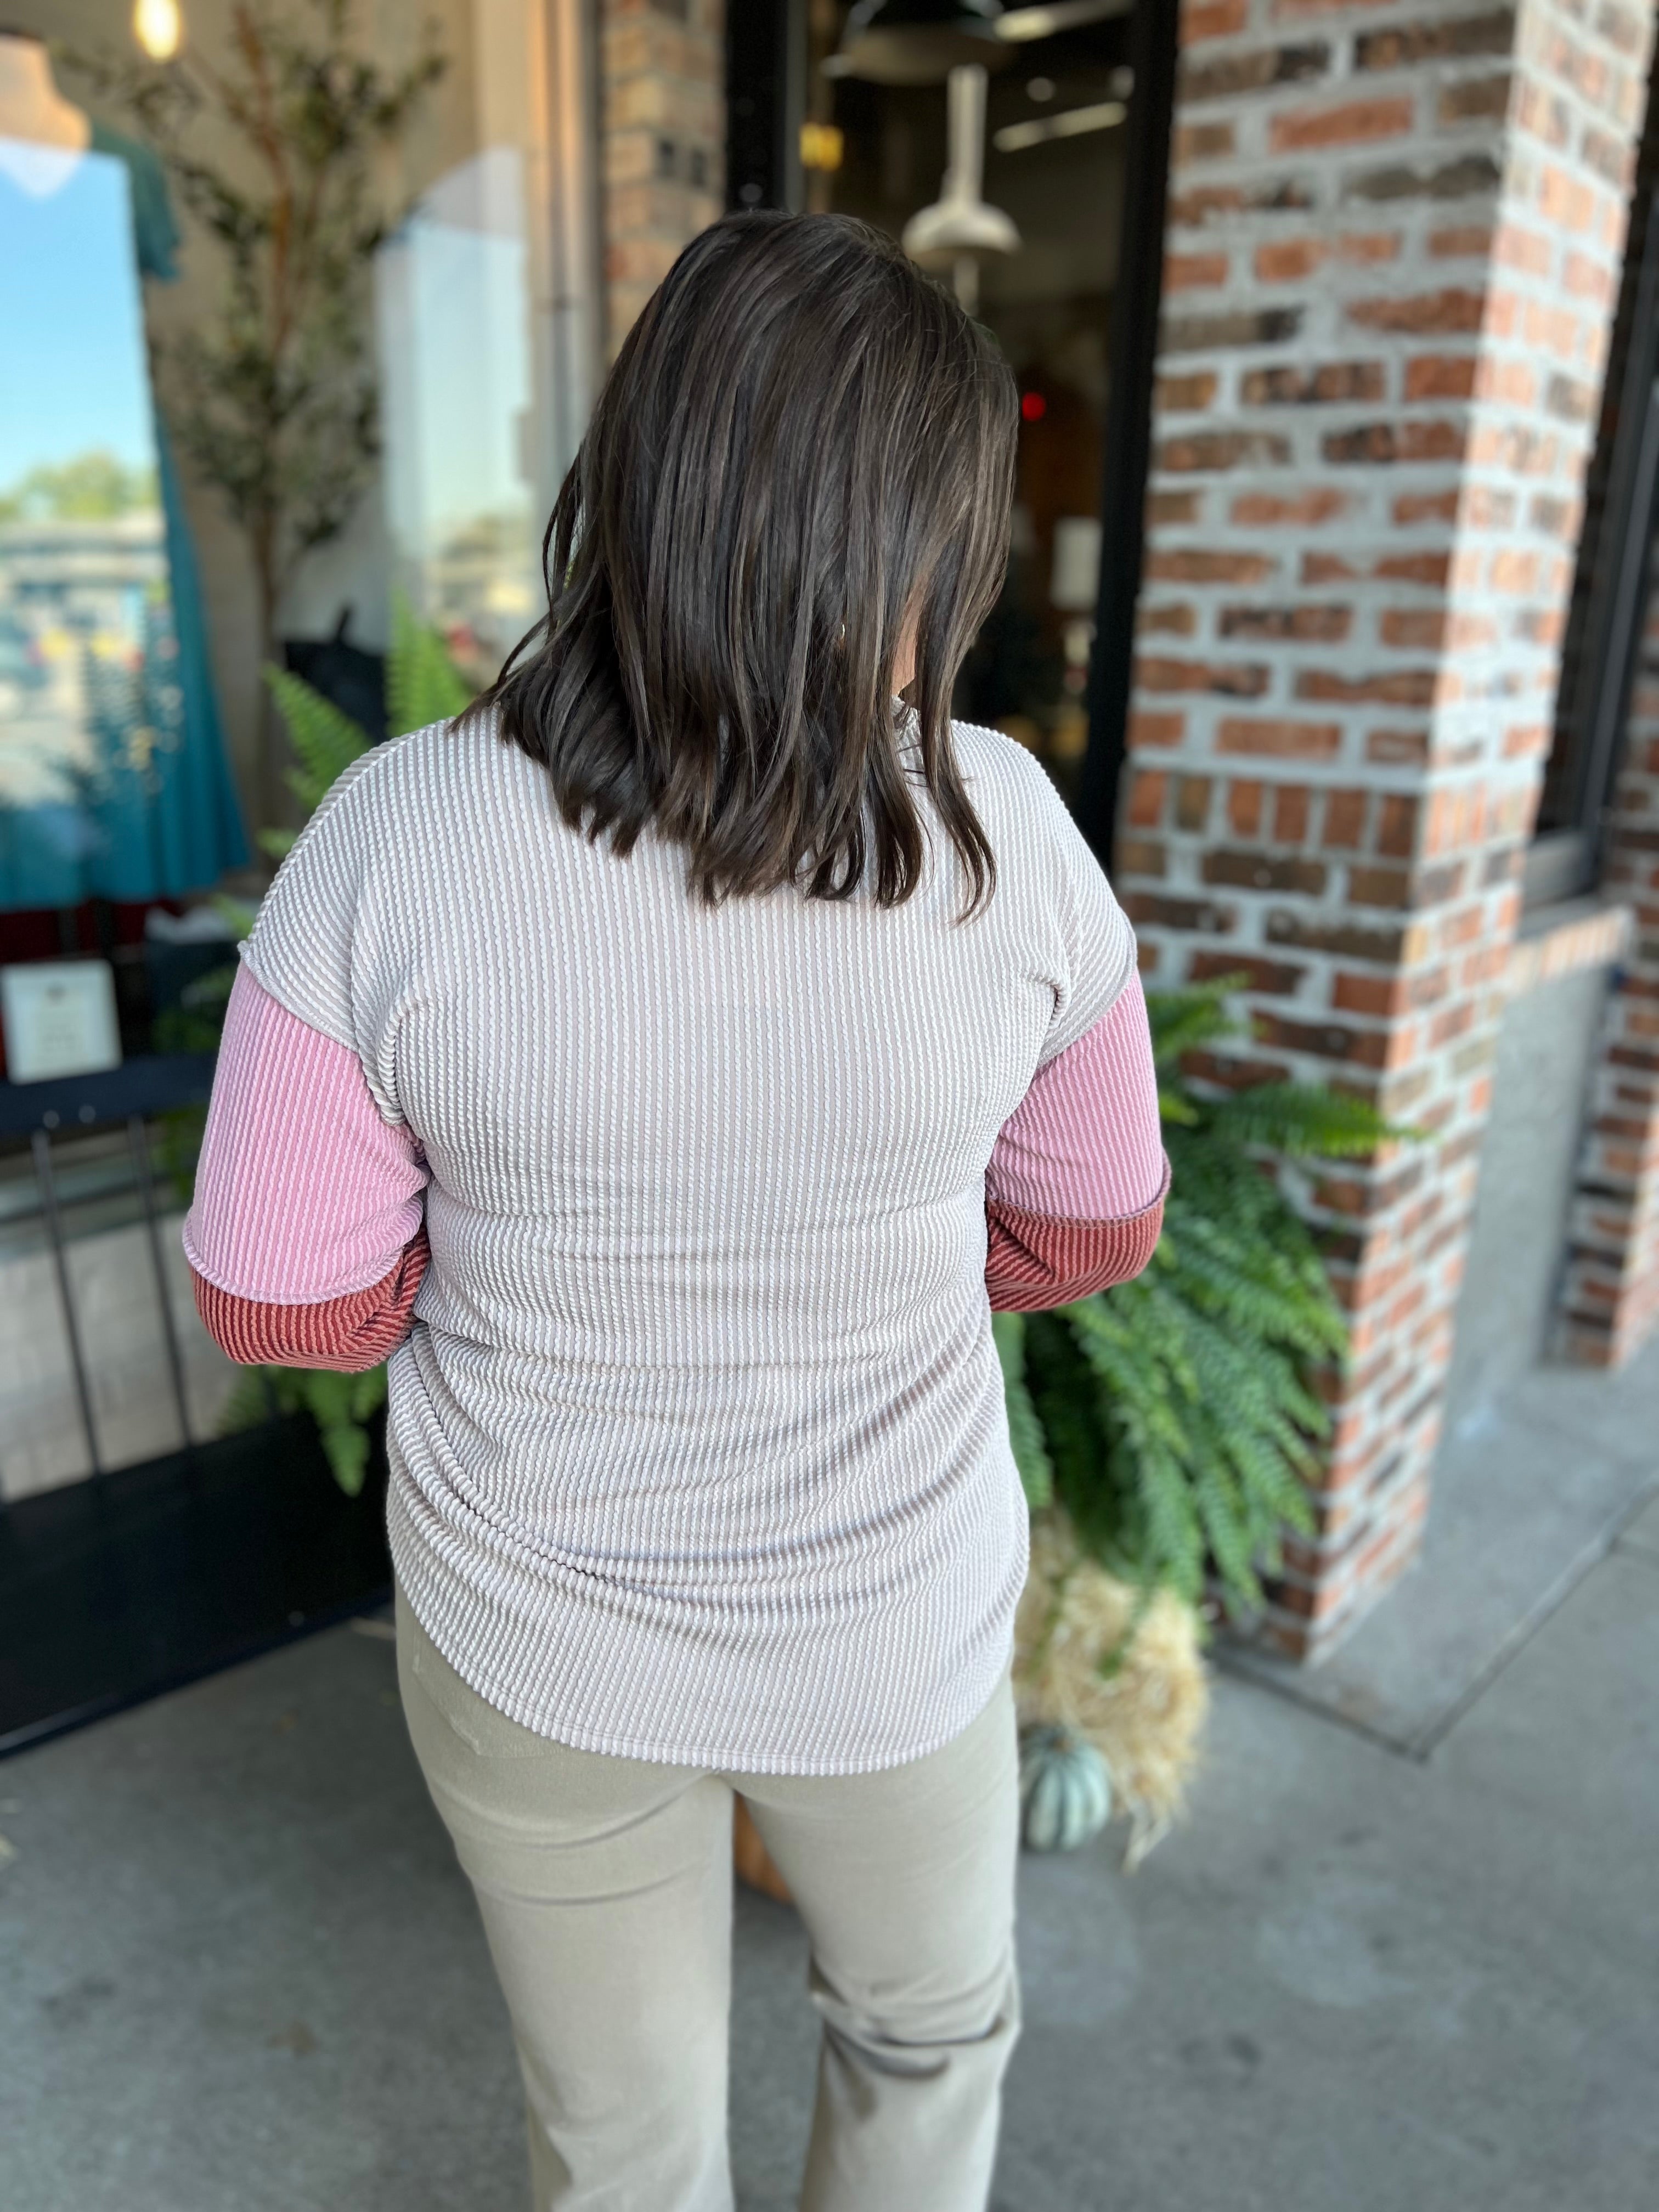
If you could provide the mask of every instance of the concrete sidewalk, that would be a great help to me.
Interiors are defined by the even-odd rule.
[[[1578,1583],[1424,1762],[1255,1683],[1224,1677],[1194,1818],[1129,1880],[1109,1847],[1024,1864],[1021,1901],[1028,2027],[1012,2081],[996,2203],[1003,2212],[1634,2212],[1659,2201],[1659,1505],[1652,1506]],[[518,2094],[507,2039],[471,1905],[406,1749],[387,1641],[342,1628],[0,1766],[0,2138],[5,2212],[519,2212],[523,2193]],[[739,1911],[732,2143],[744,2212],[785,2212],[799,2169],[814,2061],[801,1933],[789,1912],[744,1895]]]

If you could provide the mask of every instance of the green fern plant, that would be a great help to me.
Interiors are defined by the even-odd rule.
[[[287,729],[295,759],[284,779],[308,817],[347,767],[369,748],[371,740],[359,726],[314,688],[290,672],[267,666],[264,678]],[[393,603],[392,636],[386,669],[388,730],[394,737],[449,719],[463,712],[474,696],[456,669],[440,635],[419,622],[400,595]],[[299,836],[296,827],[261,830],[257,840],[264,852],[280,861]]]
[[[359,1495],[366,1478],[371,1446],[369,1423],[386,1404],[387,1382],[385,1364],[368,1371],[352,1373],[272,1367],[249,1368],[237,1384],[221,1416],[222,1434],[258,1425],[274,1414],[308,1413],[316,1424],[323,1449],[337,1486],[349,1496]]]
[[[251,1369],[232,1395],[221,1422],[223,1432],[257,1425],[275,1412],[311,1413],[336,1480],[348,1495],[357,1495],[366,1478],[369,1453],[369,1423],[386,1401],[385,1364],[359,1375],[270,1366]],[[291,672],[267,666],[264,678],[288,732],[295,758],[285,780],[308,817],[343,771],[372,745],[368,733],[315,689]],[[451,661],[441,636],[419,622],[405,601],[394,600],[392,636],[386,667],[388,732],[395,737],[450,718],[465,709],[473,695]],[[192,986],[193,1048],[214,1048],[234,969],[226,967]],[[200,1109],[188,1109],[198,1117],[190,1130],[169,1126],[163,1139],[176,1180],[185,1152],[192,1161],[200,1142]],[[250,932],[258,907],[250,902],[222,897],[216,902],[239,940]],[[282,860],[296,839],[297,828],[259,832],[259,845],[272,859]]]
[[[1014,1455],[1033,1510],[1059,1503],[1083,1546],[1112,1571],[1149,1589],[1162,1583],[1194,1601],[1211,1572],[1230,1606],[1254,1610],[1262,1603],[1261,1574],[1278,1571],[1284,1529],[1312,1529],[1309,1489],[1330,1423],[1317,1378],[1345,1357],[1348,1333],[1311,1231],[1288,1199],[1262,1155],[1293,1159],[1367,1156],[1393,1132],[1364,1100],[1318,1085],[1261,1084],[1217,1097],[1200,1092],[1182,1072],[1185,1055],[1237,1031],[1227,981],[1148,997],[1164,1139],[1173,1170],[1161,1242],[1146,1271],[1133,1281],[1051,1312],[995,1317]]]

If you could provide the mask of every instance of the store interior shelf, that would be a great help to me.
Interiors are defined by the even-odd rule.
[[[28,1137],[40,1130],[68,1134],[85,1128],[206,1102],[210,1088],[216,1055],[202,1053],[137,1055],[112,1068],[94,1073],[21,1084],[0,1081],[0,1137]]]

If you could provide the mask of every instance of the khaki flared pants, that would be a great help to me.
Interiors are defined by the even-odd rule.
[[[798,1905],[811,1944],[811,1995],[823,2023],[817,2099],[801,2201],[803,2212],[982,2212],[991,2180],[1002,2077],[1018,2027],[1012,1931],[1018,1819],[1016,1721],[1006,1681],[968,1729],[938,1752],[895,1769],[846,1778],[741,1777],[574,1751],[526,1731],[478,1698],[434,1648],[398,1592],[398,1656],[403,1700],[417,1759],[476,1894],[513,2025],[527,2098],[534,2212],[732,2212],[726,2127],[733,1789],[738,1787]]]

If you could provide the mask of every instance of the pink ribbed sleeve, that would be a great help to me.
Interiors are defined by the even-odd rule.
[[[264,989],[244,964],[232,989],[184,1248],[197,1280],[198,1304],[210,1330],[233,1358],[354,1369],[374,1364],[404,1332],[425,1262],[422,1194],[428,1177],[410,1131],[383,1119],[353,1052],[301,1020]]]
[[[1105,1014],[1076,1042],[1038,1070],[1024,1100],[1001,1129],[988,1171],[988,1193],[1024,1210],[1074,1218],[1112,1219],[1139,1212],[1158,1194],[1165,1173],[1146,998],[1135,973]]]
[[[999,1134],[987,1172],[988,1288],[994,1309],[1028,1310],[1068,1302],[1135,1275],[1149,1261],[1159,1233],[1168,1170],[1160,1140],[1157,1086],[1145,999],[1138,975],[1133,975],[1109,1011],[1079,1039],[1039,1068],[1024,1098]]]

